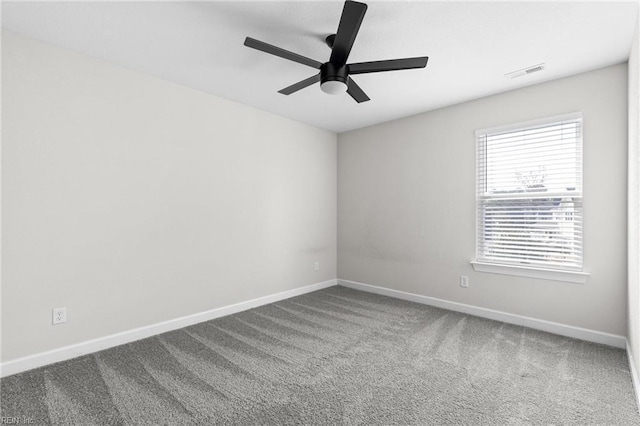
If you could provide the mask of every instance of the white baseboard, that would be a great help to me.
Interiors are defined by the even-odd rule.
[[[371,285],[348,280],[338,279],[338,284],[346,287],[428,305],[485,318],[527,327],[551,333],[625,349],[626,345],[626,338],[622,336],[538,319],[455,302]]]
[[[337,284],[337,280],[333,279],[321,282],[234,304],[187,316],[178,318],[147,326],[138,328],[48,351],[16,359],[0,364],[0,377],[5,377],[35,368],[70,359],[149,337],[202,322],[225,316],[275,302],[333,286]]]
[[[53,350],[16,359],[0,364],[0,377],[5,377],[25,371],[88,354],[206,321],[333,286],[337,284],[355,289],[428,305],[490,319],[527,327],[574,338],[626,349],[630,359],[631,371],[640,408],[640,378],[633,362],[626,338],[621,336],[542,320],[445,300],[341,279],[330,280],[250,300],[171,320],[91,340]]]
[[[633,356],[630,345],[627,338],[626,343],[627,353],[633,385],[635,392],[637,406],[640,411],[640,377],[636,368]]]

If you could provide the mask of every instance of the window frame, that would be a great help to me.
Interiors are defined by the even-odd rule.
[[[480,245],[481,220],[480,216],[481,202],[478,188],[480,183],[480,154],[481,146],[479,138],[491,134],[530,129],[536,127],[555,124],[564,121],[580,121],[580,131],[577,156],[580,160],[580,176],[584,176],[583,147],[583,119],[581,111],[566,114],[557,115],[540,119],[476,130],[475,134],[476,166],[475,174],[476,178],[476,195],[475,216],[476,220],[475,235],[475,241],[476,251],[475,258],[471,263],[475,271],[482,272],[502,274],[523,277],[544,279],[574,283],[585,283],[589,275],[584,269],[584,239],[581,246],[580,267],[552,268],[543,266],[533,266],[509,262],[501,262],[497,259],[493,261],[479,255]],[[584,192],[582,188],[579,194],[582,200]],[[580,226],[584,231],[584,222]],[[486,172],[486,163],[483,168]],[[581,209],[584,213],[584,204]]]

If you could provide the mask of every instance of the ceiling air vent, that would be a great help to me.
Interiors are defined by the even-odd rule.
[[[506,77],[511,79],[519,77],[541,71],[545,68],[545,64],[541,62],[541,64],[534,65],[523,69],[511,72],[505,74]]]

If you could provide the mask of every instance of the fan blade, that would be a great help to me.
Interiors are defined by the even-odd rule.
[[[378,72],[423,68],[427,66],[428,57],[416,57],[414,58],[409,58],[390,60],[377,61],[348,64],[349,70],[349,74],[373,73]]]
[[[320,72],[318,74],[296,83],[292,85],[278,91],[280,93],[285,95],[289,95],[293,93],[311,85],[320,81],[321,77]]]
[[[348,86],[347,93],[355,100],[359,103],[371,100],[362,89],[349,77],[348,80]]]
[[[248,37],[246,37],[244,44],[245,46],[271,54],[286,59],[302,64],[318,69],[321,67],[322,63],[295,53],[286,50],[261,41]]]
[[[343,10],[341,18],[333,45],[330,61],[338,66],[343,66],[346,62],[354,42],[367,9],[367,4],[350,1],[346,1]]]

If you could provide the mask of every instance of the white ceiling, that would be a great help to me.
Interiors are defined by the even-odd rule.
[[[585,71],[626,61],[631,47],[638,1],[604,2],[545,1],[523,2],[477,2],[441,1],[383,2],[371,1],[349,59],[354,62],[428,55],[430,59],[426,69],[358,75],[353,78],[372,100],[359,105],[346,94],[333,96],[324,94],[316,84],[289,96],[278,94],[278,90],[318,73],[314,69],[243,46],[244,37],[249,36],[323,62],[328,61],[330,50],[323,42],[327,34],[335,33],[343,7],[342,1],[174,2],[2,2],[2,26],[7,29],[177,83],[233,100],[335,132],[342,132]],[[511,80],[503,74],[543,62],[547,64],[544,71]]]

